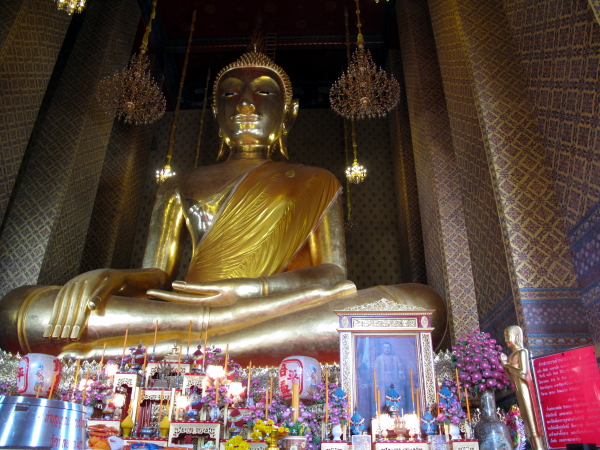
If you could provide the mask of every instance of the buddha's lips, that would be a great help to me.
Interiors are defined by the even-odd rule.
[[[261,115],[253,114],[238,114],[231,117],[231,121],[238,123],[256,122],[261,121],[262,117]]]

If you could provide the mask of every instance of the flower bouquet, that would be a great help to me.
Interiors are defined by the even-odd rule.
[[[462,410],[462,406],[457,397],[452,391],[451,388],[454,383],[451,381],[444,381],[442,389],[440,391],[440,400],[438,404],[439,412],[438,416],[436,418],[437,422],[449,425],[451,424],[458,425],[467,418],[466,413]]]
[[[496,344],[496,339],[491,339],[489,333],[482,333],[479,329],[475,329],[473,333],[469,333],[466,340],[452,346],[453,354],[453,362],[459,373],[460,382],[462,387],[481,393],[486,390],[500,390],[510,387],[510,382],[501,363],[500,356],[502,347]]]
[[[240,435],[238,435],[226,441],[225,446],[225,450],[249,450],[250,446],[250,444],[243,439]]]

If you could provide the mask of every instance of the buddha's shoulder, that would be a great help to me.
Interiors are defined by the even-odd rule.
[[[278,162],[272,164],[277,165],[277,169],[291,178],[293,178],[297,175],[305,177],[316,177],[320,180],[330,182],[334,184],[339,184],[339,181],[335,175],[328,170],[318,167],[301,164],[296,164],[284,162]]]

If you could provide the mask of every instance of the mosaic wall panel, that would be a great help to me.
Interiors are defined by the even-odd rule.
[[[89,3],[84,23],[72,50],[45,119],[40,126],[38,138],[32,145],[27,170],[19,186],[11,213],[7,217],[0,247],[0,295],[15,287],[25,284],[61,284],[78,273],[93,203],[112,124],[112,120],[99,110],[94,97],[94,90],[100,79],[126,64],[137,28],[139,11],[135,0],[119,0],[101,1],[97,0]]]
[[[51,75],[71,18],[66,13],[57,10],[55,3],[44,0],[11,0],[2,3],[2,12],[0,16],[0,112],[0,189],[0,221],[3,218],[20,165]]]
[[[597,12],[598,0],[573,0],[525,1],[505,0],[504,4],[515,44],[518,50],[529,93],[536,107],[537,120],[546,145],[546,158],[551,163],[558,200],[567,229],[577,277],[597,351],[600,356],[600,295],[596,292],[600,273],[597,260],[597,233],[598,202],[600,198],[600,160],[599,105],[600,27],[591,7]]]
[[[408,268],[403,268],[404,282],[414,282],[427,284],[427,279],[418,194],[410,125],[400,50],[391,50],[388,54],[388,69],[396,78],[401,85],[402,93],[399,105],[391,112],[389,117],[392,152],[394,164],[394,178],[397,195],[397,203],[399,227],[403,238],[400,243],[404,251],[410,255]]]
[[[540,289],[563,291],[576,288],[573,266],[568,250],[550,168],[545,164],[545,150],[536,119],[534,107],[529,99],[516,52],[500,2],[482,2],[465,0],[460,2],[448,2],[448,15],[454,13],[461,27],[482,133],[492,167],[492,178],[506,242],[511,251],[509,262],[515,298],[520,298],[524,310],[519,322],[529,327],[531,318],[525,311],[525,293],[528,301],[535,301],[535,295],[540,294]],[[569,333],[587,333],[587,324],[583,316],[579,316],[577,326],[570,322],[553,337],[570,337]],[[549,330],[558,330],[550,321],[537,326],[545,326]],[[536,347],[537,353],[544,353],[543,346],[546,340]],[[544,305],[542,295],[537,301]],[[533,294],[526,289],[536,289]],[[547,352],[552,351],[549,345]]]
[[[99,183],[81,264],[80,272],[107,267],[118,269],[129,268],[142,189],[145,172],[146,173],[152,133],[152,127],[134,127],[116,122],[113,127]]]
[[[400,258],[409,256],[400,254],[399,236],[395,204],[395,193],[392,173],[388,125],[386,120],[371,120],[357,123],[357,137],[359,160],[369,169],[369,175],[363,184],[351,187],[352,216],[358,227],[357,234],[347,237],[348,274],[360,289],[380,284],[396,284],[402,281]],[[289,150],[291,162],[317,166],[330,170],[341,180],[345,166],[343,124],[342,119],[329,110],[301,109],[293,129],[290,134]],[[164,165],[172,114],[168,114],[157,123],[154,133],[154,147],[158,150],[151,153],[133,251],[132,266],[139,267],[142,261],[149,220],[157,188],[154,179],[155,170]],[[176,172],[192,166],[195,155],[200,111],[181,111],[172,166]],[[215,162],[218,146],[218,137],[212,115],[207,114],[202,147],[202,164],[211,164]],[[183,257],[179,277],[184,276],[190,256],[189,246]]]
[[[597,156],[600,148],[600,100],[598,86],[600,82],[600,28],[586,0],[549,0],[545,1],[505,0],[504,4],[511,29],[521,60],[526,82],[537,110],[537,119],[548,149],[548,158],[551,162],[555,178],[557,195],[561,206],[567,229],[571,229],[600,199],[600,160]]]
[[[453,339],[462,338],[478,325],[478,319],[470,256],[462,203],[462,195],[452,147],[450,129],[439,68],[427,5],[417,0],[403,0],[397,3],[398,24],[400,36],[414,151],[427,265],[427,277],[432,286],[442,292],[451,310]]]
[[[452,14],[447,13],[453,1],[433,0],[429,4],[447,105],[453,144],[463,193],[463,201],[477,301],[478,312],[483,329],[490,333],[498,340],[502,340],[503,329],[491,328],[495,311],[501,310],[503,315],[516,318],[512,299],[510,278],[497,208],[486,154],[471,86],[471,78],[467,64],[466,53],[461,39],[462,31],[456,15],[455,6]]]

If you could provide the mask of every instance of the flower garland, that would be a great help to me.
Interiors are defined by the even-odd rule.
[[[508,426],[513,440],[512,444],[514,450],[524,450],[526,443],[526,439],[524,422],[521,417],[520,409],[519,409],[518,405],[512,405],[509,411],[506,415],[506,425]]]
[[[491,339],[489,333],[482,333],[479,329],[475,329],[473,333],[469,333],[466,340],[452,346],[454,366],[458,369],[461,386],[470,390],[473,389],[477,392],[482,392],[487,389],[494,390],[501,390],[507,388],[511,385],[499,358],[502,347],[496,344],[496,339]]]

